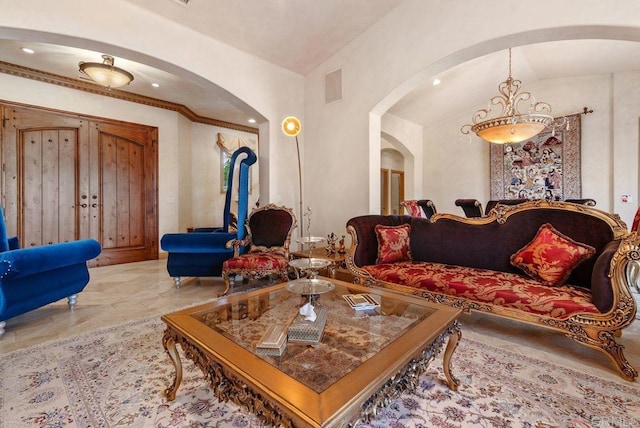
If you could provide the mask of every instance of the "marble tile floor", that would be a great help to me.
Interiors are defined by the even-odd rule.
[[[166,270],[166,259],[157,260],[94,268],[90,269],[91,281],[80,295],[74,311],[69,310],[65,299],[8,320],[5,334],[0,340],[0,353],[28,347],[49,341],[78,335],[105,326],[115,325],[150,316],[157,316],[214,299],[224,290],[222,278],[184,278],[180,289],[176,289]],[[600,352],[575,343],[562,335],[539,327],[484,314],[463,314],[460,320],[463,337],[537,358],[576,370],[590,373],[617,382],[623,382],[606,356]],[[619,341],[625,346],[625,355],[633,366],[640,369],[640,321],[636,321],[624,331]]]

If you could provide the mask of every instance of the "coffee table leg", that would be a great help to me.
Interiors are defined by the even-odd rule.
[[[453,354],[457,347],[459,341],[462,335],[461,330],[457,322],[454,322],[452,327],[453,331],[449,338],[448,342],[443,358],[443,368],[445,376],[447,380],[447,384],[452,391],[457,391],[459,385],[459,381],[456,377],[452,375],[451,368],[451,358]]]
[[[175,369],[175,376],[172,385],[165,389],[164,394],[168,401],[174,401],[176,393],[182,381],[182,366],[179,354],[176,347],[175,338],[168,329],[163,336],[163,346],[174,365]]]

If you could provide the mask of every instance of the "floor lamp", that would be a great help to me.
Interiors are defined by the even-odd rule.
[[[303,209],[302,190],[302,186],[300,152],[298,139],[297,135],[298,135],[301,129],[301,123],[299,119],[293,116],[288,116],[283,120],[282,125],[282,130],[284,134],[288,136],[295,137],[297,153],[299,184],[299,221],[302,222],[303,218]]]

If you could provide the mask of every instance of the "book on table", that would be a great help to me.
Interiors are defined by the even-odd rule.
[[[355,310],[368,310],[376,308],[381,305],[369,294],[346,294],[342,296],[348,304]]]

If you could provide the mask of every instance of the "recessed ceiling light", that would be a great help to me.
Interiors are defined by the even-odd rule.
[[[155,88],[159,88],[160,86],[160,84],[158,83],[152,83],[151,86]]]
[[[440,79],[436,78],[435,78],[432,83],[435,87],[436,86],[440,85],[441,81]]]
[[[256,120],[252,118],[251,118],[247,120],[249,121],[248,122],[253,124],[256,123]]]
[[[23,47],[20,49],[25,53],[29,54],[33,54],[36,52],[33,50],[29,48]]]

